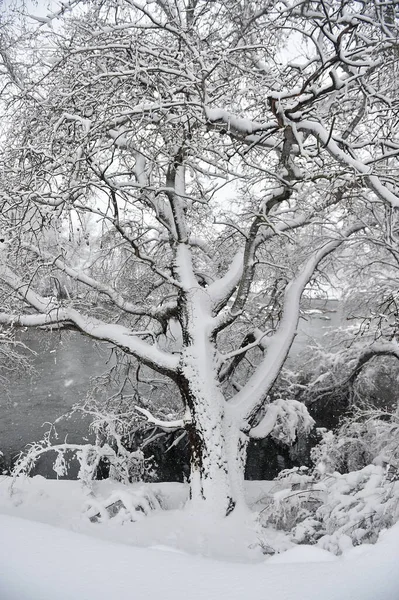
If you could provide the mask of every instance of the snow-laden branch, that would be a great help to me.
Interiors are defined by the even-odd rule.
[[[239,349],[229,355],[232,359],[227,363],[221,365],[219,372],[219,381],[222,382],[229,378],[234,373],[238,366],[244,358],[248,350],[256,346],[265,351],[267,347],[267,336],[269,332],[262,332],[259,328],[255,328],[254,330],[246,334],[242,341]],[[225,355],[221,359],[227,362],[229,356]]]
[[[275,236],[281,235],[293,230],[297,229],[309,223],[311,219],[311,215],[303,213],[291,218],[286,218],[279,223],[275,225],[269,221],[267,231],[259,231],[256,241],[258,247],[263,243]]]
[[[151,412],[143,408],[136,405],[134,408],[146,417],[148,422],[153,425],[169,432],[184,428],[186,424],[183,419],[170,421],[161,420],[153,416]]]
[[[346,374],[342,379],[323,386],[318,385],[322,376],[321,376],[308,385],[312,390],[312,398],[309,403],[315,402],[322,397],[342,389],[344,389],[348,386],[353,386],[355,381],[369,361],[378,356],[386,356],[395,358],[399,360],[399,343],[395,340],[381,340],[360,349],[359,353],[355,356],[353,360],[351,355],[347,356],[344,353],[343,358],[349,369],[349,374]]]
[[[275,334],[268,339],[268,345],[266,355],[246,384],[230,401],[229,406],[235,418],[239,420],[240,424],[244,431],[249,430],[257,414],[280,371],[286,359],[297,332],[297,327],[300,314],[300,302],[302,294],[320,262],[329,254],[337,248],[354,233],[364,228],[364,223],[357,223],[344,230],[339,237],[325,244],[308,259],[297,275],[287,286],[285,291],[282,318]]]
[[[320,143],[324,146],[332,157],[336,159],[339,163],[354,169],[358,174],[363,176],[371,190],[375,193],[378,198],[389,203],[395,208],[399,207],[399,197],[391,191],[383,184],[378,176],[373,173],[373,166],[368,165],[353,156],[353,152],[349,153],[344,151],[333,138],[330,133],[323,125],[318,122],[309,120],[301,120],[296,126],[298,131],[310,133],[315,136]]]
[[[216,312],[217,312],[219,306],[223,306],[228,300],[234,292],[242,276],[243,268],[244,251],[240,249],[234,256],[226,273],[207,287],[207,291],[212,302]]]
[[[232,113],[220,108],[213,108],[205,107],[205,116],[208,129],[215,129],[221,133],[226,133],[233,139],[237,140],[249,147],[249,149],[256,147],[268,149],[280,153],[284,142],[274,134],[278,128],[276,122],[267,122],[263,123],[247,118],[238,117]],[[294,148],[291,154],[298,154],[298,148]]]
[[[58,120],[53,127],[53,132],[56,133],[59,127],[65,122],[72,122],[79,123],[82,127],[84,133],[86,136],[89,132],[92,124],[91,120],[87,118],[84,118],[78,114],[74,114],[66,112],[61,115],[61,116]]]
[[[76,281],[83,283],[92,289],[107,296],[113,303],[116,306],[125,312],[139,316],[148,316],[154,319],[161,320],[166,315],[168,315],[175,310],[176,303],[169,303],[165,304],[160,308],[151,309],[136,305],[124,299],[122,295],[117,292],[114,288],[96,280],[82,272],[73,268],[66,264],[62,258],[52,256],[36,247],[31,245],[23,245],[24,248],[34,253],[42,259],[47,261]]]
[[[33,308],[40,313],[46,313],[52,309],[58,307],[51,297],[44,297],[33,290],[29,282],[25,282],[4,264],[4,259],[0,264],[0,281],[2,281],[12,289],[25,301]]]
[[[268,131],[276,129],[276,122],[269,122],[263,123],[246,118],[237,117],[237,116],[221,108],[215,108],[205,107],[205,114],[208,121],[213,124],[219,124],[224,126],[228,133],[239,134],[243,136],[251,135],[255,133]]]
[[[68,325],[97,340],[109,342],[120,348],[127,353],[132,355],[155,370],[170,376],[174,374],[177,370],[179,360],[177,355],[168,354],[157,347],[139,339],[129,328],[121,325],[106,323],[100,320],[82,314],[71,308],[53,307],[46,313],[26,315],[21,315],[6,313],[0,313],[0,324],[13,326],[28,327],[44,327],[54,325]]]
[[[169,200],[173,222],[175,239],[180,243],[188,243],[189,234],[186,219],[186,210],[187,206],[184,198],[185,194],[185,168],[183,164],[184,152],[184,148],[179,148],[178,152],[173,158],[173,163],[169,166],[166,177],[166,194]]]
[[[315,423],[304,404],[295,400],[289,400],[279,399],[267,405],[265,414],[258,425],[253,428],[250,432],[250,438],[263,439],[271,434],[276,439],[287,444],[295,442],[298,432],[309,433]]]
[[[71,11],[79,4],[81,0],[64,0],[60,2],[59,1],[57,10],[47,13],[46,16],[30,14],[26,16],[35,21],[41,25],[48,25],[52,26],[52,21],[56,20],[65,15],[66,11]]]
[[[178,357],[163,351],[156,346],[139,339],[129,328],[120,325],[106,323],[100,320],[84,315],[72,308],[60,306],[52,300],[41,296],[3,264],[0,268],[0,278],[26,302],[39,313],[22,315],[7,313],[0,313],[0,324],[13,326],[30,327],[39,327],[55,325],[70,325],[83,333],[100,341],[107,341],[124,350],[155,370],[170,375],[176,372],[178,363]]]
[[[376,356],[390,356],[399,359],[399,343],[395,340],[388,341],[378,341],[363,349],[358,357],[355,367],[352,369],[350,377],[348,378],[348,382],[354,381],[354,380],[363,368],[370,360]]]
[[[259,330],[256,330],[257,334],[258,334],[256,338],[251,342],[243,346],[236,350],[220,355],[222,361],[224,362],[230,359],[245,353],[252,349],[256,347],[261,347],[264,351],[267,347],[267,340],[265,340],[266,336],[270,333],[270,330],[263,332],[259,332]]]

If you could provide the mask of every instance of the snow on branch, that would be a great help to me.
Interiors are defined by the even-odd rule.
[[[299,432],[307,434],[313,427],[315,423],[304,404],[295,400],[289,400],[279,399],[267,405],[265,414],[258,425],[253,428],[250,432],[250,438],[263,439],[270,435],[275,439],[286,444],[294,443]]]
[[[152,345],[138,338],[132,330],[127,327],[118,324],[108,323],[81,313],[75,309],[62,306],[50,299],[41,296],[26,283],[5,266],[3,262],[0,266],[0,279],[19,295],[18,296],[36,310],[38,314],[24,314],[0,313],[0,324],[23,327],[39,327],[55,325],[68,325],[73,327],[85,334],[100,341],[108,341],[139,359],[148,366],[159,372],[170,375],[176,372],[178,364],[178,355],[170,354],[160,349],[154,344]]]
[[[213,124],[221,124],[226,128],[228,133],[240,134],[245,136],[253,134],[257,132],[275,130],[277,125],[273,122],[262,123],[246,118],[241,118],[221,108],[215,108],[205,107],[205,114],[208,121]]]
[[[56,306],[50,297],[44,297],[35,292],[32,288],[29,282],[24,281],[5,265],[4,261],[0,261],[0,281],[2,281],[17,293],[19,297],[40,313],[47,312]]]
[[[302,213],[292,218],[287,218],[275,225],[272,223],[268,223],[268,227],[267,231],[261,231],[258,235],[256,240],[258,245],[266,241],[275,236],[283,235],[292,230],[297,229],[309,223],[311,218],[309,214]]]
[[[144,458],[143,453],[139,450],[131,452],[123,448],[122,455],[119,447],[117,452],[108,444],[101,445],[64,443],[52,445],[50,439],[52,427],[41,441],[30,444],[28,450],[20,454],[13,470],[13,484],[19,475],[29,475],[41,456],[50,452],[55,453],[56,457],[51,467],[58,477],[68,476],[68,453],[74,455],[78,461],[80,466],[77,478],[90,487],[92,482],[96,477],[98,467],[104,459],[108,462],[114,479],[129,483],[134,473],[139,474],[143,469]]]
[[[265,351],[267,347],[267,336],[269,332],[263,332],[258,328],[256,328],[247,334],[242,341],[239,349],[229,355],[225,355],[220,358],[226,362],[228,361],[228,357],[233,358],[227,364],[223,364],[219,371],[219,381],[222,382],[231,377],[245,356],[247,351],[255,346],[259,347],[262,351]]]
[[[393,357],[399,360],[399,344],[394,340],[382,340],[361,348],[353,358],[353,349],[351,349],[349,357],[347,352],[343,352],[339,357],[339,370],[340,375],[344,369],[343,365],[347,366],[346,375],[333,383],[322,386],[318,385],[324,379],[330,374],[328,373],[321,375],[307,386],[312,388],[312,400],[309,402],[315,402],[324,396],[349,386],[353,386],[358,376],[369,361],[378,356],[386,356]]]
[[[58,9],[52,12],[48,12],[46,16],[30,14],[26,16],[35,21],[41,25],[47,25],[52,26],[52,22],[58,19],[64,15],[68,11],[70,11],[80,3],[80,0],[69,0],[65,1],[58,2]]]
[[[355,366],[352,370],[349,380],[351,382],[356,378],[366,363],[376,356],[390,356],[399,359],[399,344],[395,339],[390,341],[378,341],[363,349],[358,358]]]
[[[23,315],[17,315],[6,313],[0,313],[0,324],[25,327],[40,327],[66,324],[97,340],[110,342],[127,353],[134,356],[148,366],[159,372],[170,375],[176,372],[179,360],[177,355],[168,353],[138,338],[129,328],[118,324],[106,323],[95,318],[86,316],[71,308],[53,307],[46,313]]]
[[[13,326],[28,327],[37,327],[68,324],[85,334],[96,339],[110,342],[139,359],[155,370],[168,374],[174,373],[177,369],[178,357],[163,351],[156,346],[139,339],[129,328],[120,325],[106,323],[97,319],[83,315],[74,309],[60,306],[52,301],[37,294],[31,287],[18,277],[9,269],[3,265],[0,271],[0,278],[24,300],[39,313],[22,315],[7,313],[0,313],[0,324]]]
[[[367,165],[359,159],[354,157],[353,151],[345,141],[345,143],[350,150],[350,153],[343,150],[333,138],[330,133],[319,122],[307,120],[304,120],[297,124],[297,130],[313,134],[325,147],[331,156],[340,163],[353,168],[356,172],[364,177],[370,189],[375,193],[378,198],[389,203],[395,208],[399,207],[399,197],[391,191],[383,184],[378,176],[373,174],[373,166]]]
[[[169,303],[160,309],[152,309],[138,306],[124,299],[122,295],[117,292],[114,288],[98,281],[82,272],[75,269],[66,264],[60,257],[55,257],[42,251],[37,247],[29,245],[22,246],[31,251],[44,260],[50,261],[52,265],[72,278],[86,285],[92,289],[107,296],[117,307],[128,313],[140,316],[149,316],[155,319],[162,319],[163,315],[172,312],[175,307],[175,303]]]
[[[296,277],[288,284],[285,290],[282,318],[275,334],[268,339],[268,347],[266,355],[246,384],[230,401],[230,409],[238,420],[244,430],[249,430],[272,386],[284,364],[296,335],[300,311],[300,303],[303,292],[321,261],[338,247],[354,233],[364,228],[364,223],[356,223],[342,232],[340,236],[326,243],[309,258],[303,266]]]
[[[158,419],[152,415],[150,411],[139,406],[135,405],[135,409],[146,417],[148,422],[155,426],[165,430],[169,432],[184,428],[185,427],[185,423],[183,419],[171,421],[166,421]]]
[[[270,330],[263,332],[259,332],[259,330],[254,331],[252,335],[252,339],[256,334],[257,336],[254,340],[241,347],[234,351],[224,354],[220,354],[220,359],[224,362],[230,359],[238,356],[244,354],[250,350],[256,347],[261,347],[264,351],[267,347],[267,340],[263,339],[272,331]]]
[[[216,310],[219,305],[223,305],[231,296],[239,283],[243,270],[243,260],[244,254],[243,250],[239,250],[233,258],[229,268],[223,277],[219,278],[206,288]]]

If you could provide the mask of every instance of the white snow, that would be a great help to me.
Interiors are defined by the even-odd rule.
[[[327,551],[314,546],[300,545],[287,550],[286,552],[280,554],[276,554],[269,559],[268,565],[273,564],[302,563],[330,562],[339,559],[334,555]]]
[[[152,484],[151,488],[169,499],[169,510],[158,511],[136,523],[122,523],[116,518],[104,523],[91,524],[82,513],[82,505],[88,496],[79,482],[46,480],[40,477],[17,480],[13,496],[9,495],[10,478],[0,479],[0,600],[111,600],[121,598],[140,600],[225,600],[244,600],[253,598],[259,600],[399,600],[399,577],[397,566],[399,547],[399,525],[384,533],[377,544],[350,550],[338,558],[321,549],[304,545],[293,547],[271,558],[261,555],[256,563],[243,559],[231,561],[235,545],[246,545],[242,532],[235,522],[214,523],[221,550],[231,549],[230,558],[205,558],[194,541],[203,538],[203,554],[210,550],[207,545],[210,525],[184,510],[176,510],[186,497],[186,487],[181,484]],[[95,482],[95,494],[105,497],[117,487],[131,492],[139,486],[126,487],[109,481]],[[255,482],[247,486],[248,497],[255,501],[275,484]]]
[[[330,154],[340,162],[353,168],[357,172],[367,177],[369,186],[378,197],[390,204],[395,208],[399,206],[399,198],[384,185],[378,176],[372,174],[372,168],[358,159],[348,152],[344,152],[332,138],[326,128],[318,122],[302,120],[298,129],[302,131],[309,131],[319,139],[326,147]]]
[[[293,443],[297,436],[297,432],[300,431],[307,433],[313,428],[315,422],[308,412],[306,407],[303,403],[293,400],[277,399],[269,404],[266,409],[265,415],[257,426],[252,429],[250,433],[251,438],[265,439],[270,433],[275,438],[289,443]]]
[[[239,117],[221,108],[215,108],[205,107],[206,118],[213,123],[220,122],[225,123],[230,131],[230,129],[238,132],[244,135],[248,135],[258,131],[272,129],[275,127],[274,123],[269,122],[263,123],[244,118]]]

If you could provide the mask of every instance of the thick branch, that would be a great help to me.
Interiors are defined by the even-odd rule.
[[[297,124],[298,131],[304,131],[313,134],[323,145],[332,157],[336,159],[339,163],[354,169],[358,173],[363,176],[369,187],[376,195],[380,199],[390,204],[395,208],[399,207],[399,197],[384,186],[379,177],[372,174],[372,166],[368,166],[360,160],[354,157],[340,148],[338,144],[321,124],[315,121],[307,121],[303,120]]]
[[[82,283],[94,290],[107,296],[112,301],[115,306],[128,313],[140,316],[148,316],[154,319],[161,321],[166,317],[170,316],[176,307],[176,303],[169,303],[161,308],[150,309],[138,306],[124,299],[123,296],[111,287],[88,276],[82,272],[75,269],[66,264],[62,258],[54,257],[42,251],[37,247],[29,245],[24,245],[23,247],[34,253],[39,257],[44,260],[51,262],[56,268],[65,273],[73,279]]]
[[[171,376],[176,372],[178,361],[177,355],[171,355],[148,343],[139,339],[129,328],[115,324],[109,324],[94,318],[83,315],[74,309],[59,306],[49,299],[41,296],[8,269],[4,265],[0,272],[0,278],[25,301],[38,312],[38,314],[28,315],[20,315],[5,313],[0,314],[0,323],[13,326],[34,327],[68,324],[85,334],[98,340],[110,342],[132,355],[158,372]]]
[[[302,294],[320,262],[343,243],[352,234],[364,228],[364,224],[357,223],[343,232],[341,236],[325,244],[308,259],[298,274],[287,286],[285,292],[282,318],[275,334],[268,339],[268,346],[266,355],[244,387],[234,396],[229,405],[232,411],[241,424],[244,431],[249,431],[259,410],[264,402],[286,359],[296,334],[300,311],[300,302]]]
[[[109,324],[94,318],[83,315],[74,309],[57,307],[52,309],[48,312],[30,315],[20,315],[5,313],[0,313],[0,324],[12,326],[31,327],[40,327],[66,324],[83,333],[99,341],[108,341],[139,360],[156,371],[172,377],[176,373],[179,360],[178,356],[174,354],[169,354],[135,336],[129,328],[115,324]]]
[[[185,427],[185,423],[183,419],[176,420],[172,421],[166,421],[158,419],[152,415],[150,411],[138,406],[133,407],[139,412],[143,414],[147,418],[147,422],[157,427],[169,432],[184,428]]]

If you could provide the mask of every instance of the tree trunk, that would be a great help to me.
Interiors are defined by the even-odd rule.
[[[204,510],[223,517],[229,514],[239,506],[245,506],[243,482],[247,445],[221,390],[218,378],[219,357],[216,350],[213,329],[212,305],[207,290],[197,285],[195,278],[181,277],[188,289],[181,297],[179,320],[182,332],[182,345],[177,381],[187,410],[187,428],[191,452],[190,496],[192,506],[197,510]],[[180,265],[184,264],[185,248],[180,247]],[[186,264],[185,274],[190,271]]]
[[[248,446],[249,440],[248,436],[239,429],[234,421],[228,417],[231,423],[228,428],[226,437],[228,460],[230,480],[232,488],[234,491],[236,505],[236,509],[247,508],[244,493],[244,480]],[[226,410],[228,416],[228,404]]]
[[[182,370],[184,377],[181,389],[190,413],[191,421],[187,425],[191,454],[190,497],[192,506],[197,510],[206,510],[224,517],[240,506],[245,506],[244,495],[244,474],[246,458],[247,440],[229,414],[228,406],[219,387],[210,364],[211,359],[209,353],[205,362],[203,352],[199,357],[193,346],[185,349]]]
[[[243,434],[232,426],[226,428],[225,423],[226,417],[220,417],[212,423],[208,420],[200,424],[198,416],[189,427],[189,435],[191,451],[190,490],[191,505],[225,516],[239,507],[245,506],[244,495],[244,475],[247,443],[243,438]]]

